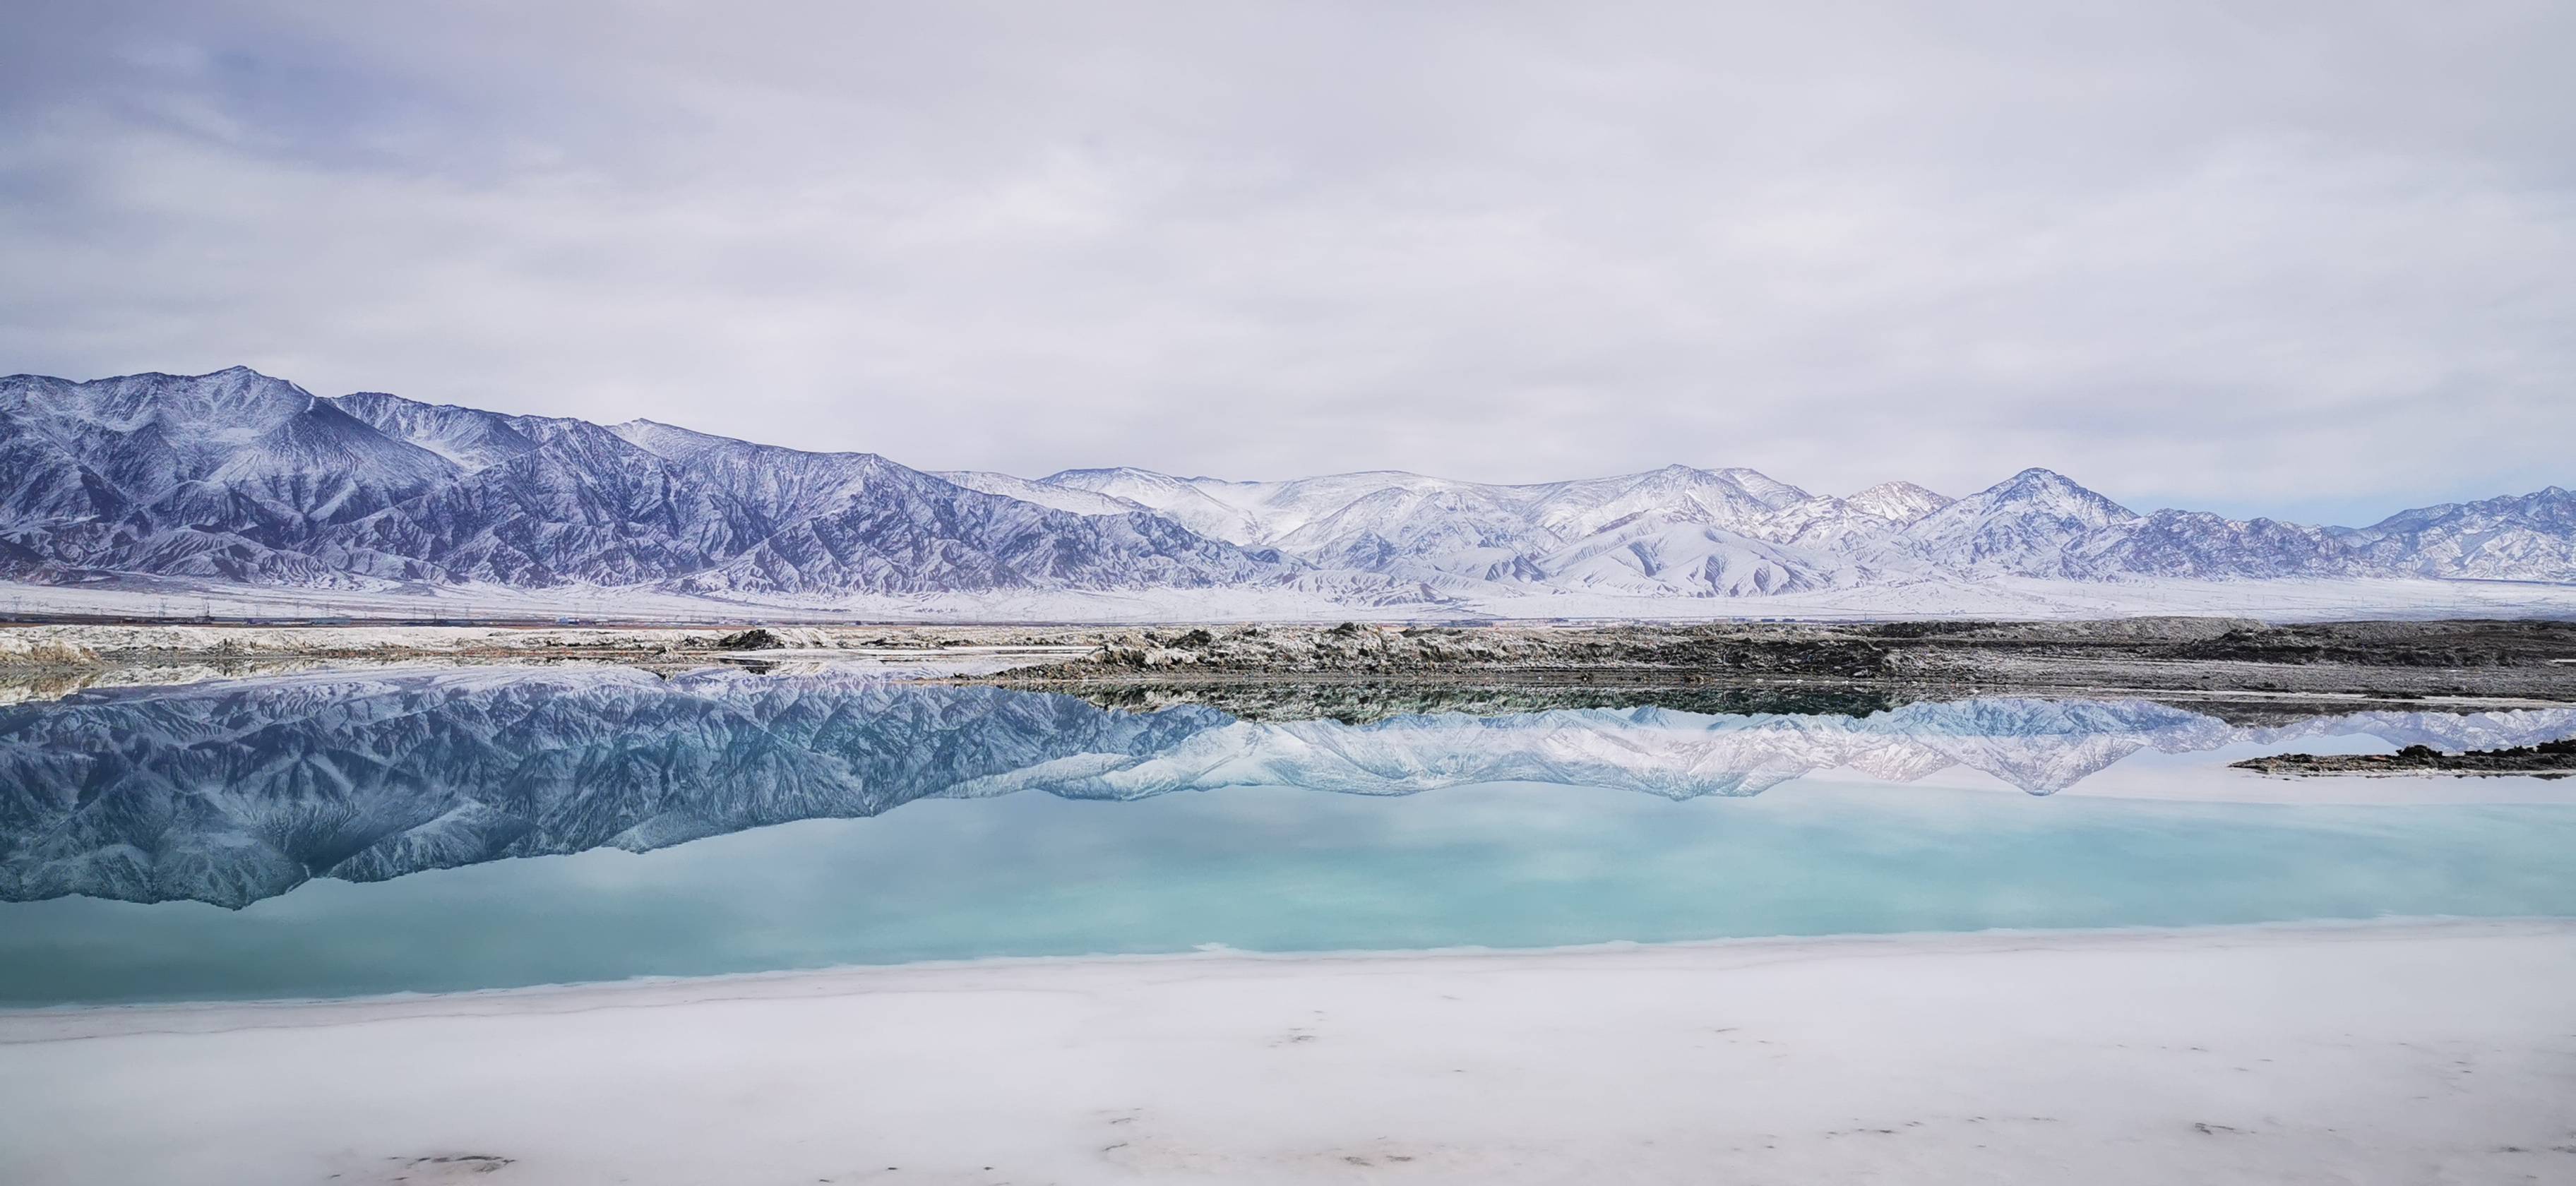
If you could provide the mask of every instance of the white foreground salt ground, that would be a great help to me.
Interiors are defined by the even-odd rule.
[[[1273,957],[1226,955],[923,966],[343,1003],[33,1011],[0,1017],[0,1182],[38,1183],[782,1183],[1395,1182],[2382,1183],[2576,1181],[2576,922],[2487,922],[1752,942],[1531,953]]]

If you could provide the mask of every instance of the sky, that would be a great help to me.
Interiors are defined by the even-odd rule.
[[[1751,467],[1823,493],[1904,477],[1958,495],[2043,464],[2129,504],[2362,523],[2401,507],[2576,482],[2576,4],[2495,2],[1783,4],[1655,3],[495,4],[102,3],[15,7],[0,61],[0,370],[80,377],[249,365],[327,395],[358,391],[611,422],[640,416],[775,444],[878,452],[919,468],[1043,473],[1113,464],[1248,479],[1390,467],[1483,481],[1546,481],[1682,464]]]

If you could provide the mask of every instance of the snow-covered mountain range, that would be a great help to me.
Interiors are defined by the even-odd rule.
[[[1748,469],[1674,466],[1637,474],[1532,485],[1491,485],[1385,471],[1263,482],[1177,477],[1130,468],[1069,470],[1034,479],[983,472],[925,473],[872,454],[811,452],[734,440],[643,420],[611,425],[429,404],[373,392],[324,399],[282,380],[239,368],[197,376],[146,374],[84,382],[24,375],[0,379],[0,578],[58,584],[129,574],[295,588],[388,589],[472,584],[537,590],[575,587],[829,603],[835,596],[1041,590],[1262,589],[1355,605],[1433,604],[1579,592],[1649,599],[1761,596],[1912,582],[2417,578],[2576,582],[2576,496],[2563,488],[2407,511],[2365,528],[2321,527],[2169,509],[2141,515],[2046,469],[2030,469],[1956,500],[1901,480],[1842,496],[1814,494]]]
[[[1131,714],[1062,695],[890,682],[842,672],[760,675],[715,668],[667,679],[629,668],[485,668],[431,672],[326,673],[108,692],[0,709],[0,901],[82,894],[139,901],[192,899],[239,907],[321,876],[371,882],[427,869],[609,846],[639,851],[806,818],[872,816],[924,797],[967,798],[1033,790],[1074,798],[1131,800],[1178,791],[1269,785],[1384,796],[1501,780],[1603,787],[1676,798],[1751,794],[1830,769],[1901,783],[1964,767],[2038,795],[2065,789],[2139,751],[2181,753],[2333,735],[2461,750],[2526,745],[2576,734],[2576,708],[2462,713],[2378,711],[2252,728],[2149,701],[1994,698],[1914,703],[1870,715],[1702,714],[1655,708],[1562,710],[1497,716],[1421,715],[1356,725],[1327,720],[1256,722],[1193,704]]]

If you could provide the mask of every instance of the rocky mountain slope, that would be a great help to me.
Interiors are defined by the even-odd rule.
[[[58,583],[126,573],[294,587],[370,588],[473,583],[528,589],[586,586],[694,595],[806,598],[1027,590],[1266,588],[1327,602],[1387,605],[1576,592],[1647,598],[1757,596],[1908,582],[1978,582],[2004,577],[2084,581],[2394,577],[2576,582],[2576,497],[2562,489],[2407,511],[2364,529],[2320,527],[2168,509],[2141,515],[2046,469],[2030,469],[1957,500],[1899,481],[1842,496],[1813,494],[1749,469],[1672,466],[1633,475],[1503,486],[1384,471],[1265,482],[1176,477],[1133,468],[1070,470],[1033,480],[992,473],[925,473],[869,453],[816,453],[746,442],[641,420],[611,425],[429,404],[375,392],[323,399],[281,380],[237,368],[202,376],[136,375],[83,383],[23,374],[0,380],[0,577]]]
[[[869,454],[819,454],[742,442],[641,421],[610,427],[569,419],[505,415],[368,393],[322,400],[288,383],[239,369],[199,377],[137,376],[86,384],[22,377],[0,380],[0,446],[12,487],[0,518],[8,575],[45,580],[103,571],[210,577],[289,586],[369,581],[657,587],[690,592],[756,591],[811,594],[1041,588],[1189,587],[1292,582],[1305,567],[1196,535],[1144,509],[1088,514],[968,488]]]

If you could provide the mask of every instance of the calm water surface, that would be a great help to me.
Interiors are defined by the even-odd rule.
[[[293,677],[102,693],[0,709],[0,1000],[12,1004],[370,994],[985,956],[1179,951],[1210,944],[1265,951],[1545,945],[1774,935],[2224,923],[2436,915],[2576,915],[2576,787],[2525,780],[2285,782],[2224,768],[2257,752],[2489,747],[2576,735],[2576,709],[2479,714],[2386,711],[2252,728],[2148,701],[1965,700],[1855,713],[1695,713],[1649,708],[1402,717],[1374,723],[1246,721],[1206,707],[1114,712],[1070,697],[815,674],[701,673],[669,680],[617,669],[483,669]]]

